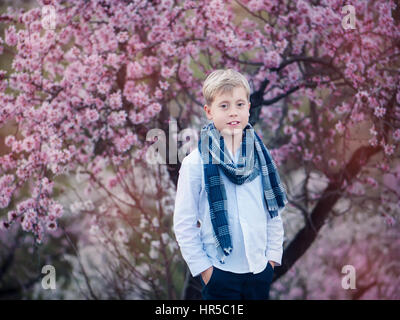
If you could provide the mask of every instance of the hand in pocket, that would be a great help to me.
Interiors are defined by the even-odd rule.
[[[210,267],[201,273],[201,276],[205,285],[207,285],[211,278],[213,271],[213,266]]]

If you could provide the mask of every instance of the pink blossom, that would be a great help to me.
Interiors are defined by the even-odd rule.
[[[279,54],[277,52],[273,51],[269,51],[265,56],[264,60],[264,64],[269,68],[278,68],[281,62],[281,58]]]
[[[139,106],[143,106],[148,105],[150,99],[146,92],[140,91],[134,91],[136,92],[130,91],[132,92],[124,92],[125,97],[126,95],[127,100],[131,102],[135,105],[139,107]],[[126,85],[125,88],[126,90]]]
[[[119,91],[111,94],[110,95],[109,99],[110,103],[110,107],[113,109],[120,109],[122,106],[122,99],[120,89]]]
[[[7,215],[8,216],[8,220],[9,222],[13,221],[17,219],[18,215],[16,211],[17,210],[10,210]]]
[[[22,229],[25,231],[30,231],[32,230],[33,222],[32,224],[31,220],[24,218],[24,219],[21,224]]]
[[[161,90],[157,88],[155,92],[155,98],[159,100],[161,100],[163,96],[163,94]]]
[[[346,113],[350,111],[350,108],[348,103],[342,103],[342,104],[335,108],[335,111],[339,114],[341,114]]]
[[[127,97],[128,97],[132,96],[135,90],[135,82],[131,80],[130,80],[126,82],[125,85],[123,94]]]
[[[18,40],[16,32],[15,26],[12,25],[6,29],[5,32],[5,43],[9,46],[14,46],[16,45]]]
[[[400,129],[396,129],[393,134],[393,137],[395,141],[400,141]]]
[[[385,162],[381,162],[378,164],[378,168],[379,168],[384,172],[388,172],[389,170],[389,165]]]
[[[369,102],[369,96],[367,92],[365,91],[361,91],[357,93],[356,96],[357,101],[362,104],[368,104]]]
[[[160,47],[164,54],[168,56],[174,56],[176,53],[177,48],[176,47],[173,43],[169,42],[163,42]]]
[[[377,131],[375,130],[375,126],[373,125],[370,129],[369,131],[371,135],[376,136],[377,135]]]
[[[311,10],[310,18],[311,22],[316,24],[317,25],[323,25],[325,22],[326,17],[325,17],[323,12],[319,8],[317,9]]]
[[[316,155],[313,160],[314,163],[318,163],[321,162],[322,158],[322,156],[320,155]]]
[[[34,221],[37,217],[37,211],[33,208],[29,208],[25,213],[24,217],[26,218],[24,219],[30,219],[28,220]]]
[[[93,109],[87,109],[86,112],[86,116],[90,122],[94,122],[98,120],[100,117],[99,112],[98,114],[97,110]]]
[[[119,67],[120,62],[121,64],[122,57],[114,53],[109,53],[107,57],[106,63],[116,69],[120,68]]]
[[[315,139],[315,133],[312,131],[310,131],[309,134],[309,139],[312,143]]]
[[[134,113],[136,112],[132,111],[129,114],[129,118],[132,123],[137,124],[142,123],[144,121],[144,117],[143,114],[139,113]]]
[[[117,112],[113,112],[108,116],[107,121],[110,126],[123,126],[125,123],[127,115],[125,110],[122,111]]]
[[[149,108],[152,109],[152,110],[155,114],[160,112],[162,108],[162,106],[158,103],[153,103],[149,105]]]
[[[159,85],[162,90],[167,90],[169,87],[169,83],[166,81],[161,81],[160,80]]]
[[[347,191],[351,194],[358,195],[360,196],[365,194],[365,190],[363,185],[360,182],[356,181],[347,187]]]
[[[370,138],[368,142],[370,146],[371,145],[373,147],[377,146],[378,145],[378,141],[376,137],[375,136],[371,138],[371,140]]]
[[[47,230],[52,231],[58,230],[57,229],[57,222],[55,221],[48,221],[46,225]]]
[[[44,177],[38,185],[39,189],[41,188],[41,192],[44,193],[48,194],[48,195],[52,194],[54,185],[54,182],[49,180],[47,177]]]
[[[295,134],[294,133],[291,137],[290,143],[291,142],[293,144],[298,144],[299,142],[298,136]]]
[[[50,207],[49,210],[49,214],[51,214],[58,218],[60,218],[63,214],[63,207],[62,205],[57,203],[53,203]]]
[[[290,126],[289,127],[288,125],[284,127],[284,130],[283,130],[286,135],[290,135],[295,133],[296,131],[296,129],[294,127]]]
[[[250,0],[247,5],[248,8],[253,12],[255,12],[261,10],[263,7],[263,1],[255,0]]]
[[[374,113],[375,116],[379,118],[382,118],[386,112],[386,108],[382,107],[376,107]]]
[[[103,25],[103,26],[96,30],[91,38],[97,51],[101,52],[112,51],[110,52],[115,52],[118,46],[118,41],[113,29],[109,26],[107,25]]]
[[[34,200],[33,199],[30,199],[23,201],[18,204],[17,205],[17,213],[20,214],[24,213],[28,208],[33,208],[34,204]]]
[[[104,82],[100,82],[97,86],[97,90],[101,93],[105,95],[106,94],[110,91],[111,87],[112,86],[108,83]]]
[[[127,41],[129,39],[129,35],[128,32],[123,31],[123,32],[118,33],[117,37],[118,41],[119,42],[123,43]]]
[[[47,217],[46,217],[48,222],[55,221],[56,220],[56,216],[53,214],[49,213]]]
[[[373,178],[371,177],[367,177],[366,180],[366,182],[374,188],[376,188],[378,185],[377,181]]]
[[[26,138],[25,138],[22,143],[22,149],[27,152],[29,153],[35,148],[37,148],[38,144],[35,138],[31,136],[30,136]]]
[[[328,161],[328,165],[331,167],[335,167],[337,164],[337,163],[336,159],[329,159]]]
[[[175,73],[177,66],[177,64],[175,64],[171,67],[167,67],[169,66],[163,65],[161,68],[161,73],[162,77],[166,78],[170,78]]]
[[[352,121],[356,123],[359,122],[363,121],[365,116],[366,115],[362,112],[357,112],[353,111],[351,115],[351,117]]]
[[[137,144],[137,136],[129,132],[126,136],[122,137],[118,137],[115,142],[116,147],[119,153],[120,152],[124,152],[131,148],[136,142]]]
[[[340,134],[342,134],[344,132],[345,128],[345,127],[340,120],[339,120],[335,126],[336,131]]]
[[[0,194],[0,208],[6,208],[9,204],[10,203],[13,190],[13,188],[7,187],[8,188],[4,188]]]
[[[300,0],[301,1],[297,1],[297,9],[300,15],[307,16],[309,15],[310,6],[309,5],[306,1]]]
[[[391,227],[395,225],[396,221],[393,217],[385,213],[383,213],[384,218],[384,222],[387,226]]]
[[[141,64],[139,62],[135,61],[134,62],[130,62],[127,66],[127,77],[130,78],[134,79],[135,78],[139,78],[143,76],[143,68]]]
[[[109,179],[108,184],[108,188],[111,189],[117,186],[118,184],[118,178],[116,177],[112,177],[114,178]]]
[[[384,150],[385,154],[389,155],[389,156],[393,154],[395,147],[394,145],[390,144],[384,144]]]

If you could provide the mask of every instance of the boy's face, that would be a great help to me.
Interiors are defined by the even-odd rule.
[[[227,92],[223,93],[221,92],[217,93],[212,104],[210,106],[206,105],[204,107],[205,112],[208,119],[213,121],[215,126],[223,137],[239,136],[241,137],[243,130],[248,123],[249,117],[250,102],[248,102],[246,92],[244,88],[240,86],[233,88],[232,92]],[[235,121],[238,123],[231,123]]]

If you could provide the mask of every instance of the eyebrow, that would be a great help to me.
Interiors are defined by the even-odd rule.
[[[225,100],[220,102],[217,104],[224,103],[229,103],[229,101]],[[235,102],[242,101],[244,102],[246,100],[240,99],[239,99]]]

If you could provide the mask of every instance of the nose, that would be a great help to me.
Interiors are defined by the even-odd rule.
[[[232,117],[238,116],[236,115],[238,114],[236,109],[235,108],[231,108],[230,113],[229,111],[229,116]]]

